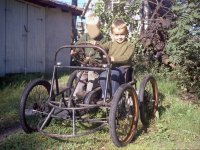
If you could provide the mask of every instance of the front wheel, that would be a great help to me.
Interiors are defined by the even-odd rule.
[[[113,142],[117,147],[121,147],[126,145],[129,144],[135,135],[137,127],[139,112],[139,107],[138,100],[136,92],[132,86],[127,84],[124,84],[120,86],[114,95],[111,106],[110,110],[109,119],[109,131]]]
[[[158,108],[158,89],[156,81],[154,77],[150,75],[148,75],[144,77],[140,85],[139,93],[140,109],[140,115],[141,121],[143,124],[144,125],[148,125],[150,123],[150,119],[154,117],[156,112]]]
[[[50,94],[50,90],[51,86],[49,82],[45,80],[41,79],[35,79],[27,85],[21,97],[20,104],[20,122],[23,129],[26,133],[36,132],[38,131],[37,128],[38,124],[47,114],[50,110],[50,109],[47,103],[46,103],[48,99]],[[48,124],[47,122],[46,126]]]

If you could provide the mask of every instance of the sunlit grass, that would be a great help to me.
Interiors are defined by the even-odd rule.
[[[156,119],[152,122],[145,132],[145,130],[141,130],[142,126],[140,120],[139,123],[137,135],[132,143],[122,149],[128,150],[139,149],[160,149],[199,149],[200,145],[199,143],[200,139],[200,109],[198,105],[195,105],[189,102],[182,101],[178,96],[178,90],[175,81],[171,80],[167,78],[165,79],[161,77],[157,79],[159,91],[159,114]],[[28,149],[47,149],[51,150],[58,149],[64,150],[71,149],[69,150],[76,149],[84,150],[89,149],[98,149],[113,150],[117,149],[112,142],[111,138],[110,138],[108,126],[106,126],[101,131],[88,135],[76,138],[67,139],[61,140],[48,137],[44,136],[39,133],[27,134],[22,131],[10,136],[0,143],[0,149],[19,150]],[[0,97],[1,95],[0,112],[1,119],[0,126],[3,128],[7,127],[9,124],[14,125],[18,120],[18,102],[25,85],[29,81],[25,80],[21,80],[20,82],[8,84],[8,82],[4,82],[4,86],[1,86]],[[68,129],[66,123],[60,122],[55,123],[54,119],[47,131],[53,131],[63,133],[68,133],[72,131],[70,124]],[[67,75],[63,75],[59,80],[66,86]],[[15,80],[19,80],[16,77]]]

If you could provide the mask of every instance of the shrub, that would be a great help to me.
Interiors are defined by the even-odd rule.
[[[176,5],[172,8],[174,12],[177,16],[177,18],[175,21],[176,26],[172,29],[169,32],[169,39],[166,46],[166,53],[170,55],[170,61],[177,65],[176,66],[176,72],[178,83],[178,84],[181,88],[191,92],[195,92],[196,93],[200,96],[200,34],[199,27],[197,24],[199,25],[200,21],[199,6],[200,3],[196,0],[197,1],[186,1],[183,3],[176,3]]]

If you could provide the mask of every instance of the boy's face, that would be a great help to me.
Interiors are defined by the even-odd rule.
[[[112,34],[115,41],[120,44],[121,43],[123,43],[127,38],[127,34],[125,34],[125,29],[122,29],[114,28]]]
[[[90,38],[94,39],[95,38],[99,36],[100,34],[100,29],[99,25],[90,25],[86,24],[87,33],[89,34]]]

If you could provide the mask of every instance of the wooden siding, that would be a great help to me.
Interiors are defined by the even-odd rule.
[[[46,72],[48,72],[52,71],[53,67],[54,56],[57,49],[62,46],[65,45],[70,44],[71,40],[71,36],[72,28],[71,23],[72,17],[71,13],[63,12],[59,9],[46,8],[46,64]],[[69,50],[59,56],[60,61],[64,64],[70,65],[70,52]]]
[[[6,9],[6,73],[17,73],[24,72],[25,62],[25,50],[27,47],[26,41],[27,37],[27,33],[26,33],[25,29],[27,26],[27,20],[26,5],[25,3],[13,0],[7,0]]]
[[[4,76],[5,74],[5,0],[0,0],[0,76]]]
[[[72,21],[72,13],[63,11],[59,8],[53,8],[43,7],[32,3],[26,2],[22,0],[0,0],[0,36],[1,34],[0,43],[0,76],[4,76],[5,74],[16,73],[43,72],[47,72],[52,71],[55,52],[59,47],[71,43]],[[70,63],[70,51],[68,50],[64,54],[60,55],[60,61],[68,66]]]
[[[9,0],[7,3],[7,8],[6,31],[6,73],[16,73],[39,72],[45,72],[45,9],[39,6],[31,5],[26,3],[13,0]]]
[[[34,6],[28,5],[28,32],[27,51],[27,59],[26,63],[27,67],[27,72],[45,72],[45,9],[42,7],[38,6]]]

